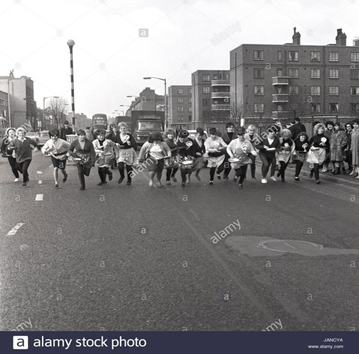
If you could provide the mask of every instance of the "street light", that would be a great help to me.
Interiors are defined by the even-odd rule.
[[[72,108],[72,123],[74,129],[75,127],[75,109],[74,90],[74,75],[73,56],[73,47],[75,44],[76,43],[72,40],[68,40],[67,43],[69,47],[70,51],[70,60],[71,78],[71,90]]]
[[[168,121],[167,114],[167,89],[166,78],[152,77],[144,77],[143,80],[155,79],[159,80],[164,81],[164,98],[165,112],[164,110],[165,120],[164,129],[167,130]]]

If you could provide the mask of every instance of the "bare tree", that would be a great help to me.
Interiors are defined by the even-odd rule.
[[[54,116],[54,121],[58,128],[60,128],[60,124],[64,122],[65,120],[67,109],[68,103],[64,98],[60,97],[58,98],[52,98],[50,102],[49,101],[49,105],[46,109],[53,118]]]
[[[230,102],[230,119],[234,124],[234,125],[239,127],[240,126],[241,118],[243,117],[244,111],[243,102],[236,103],[232,102],[231,104]]]
[[[310,109],[311,103],[315,103],[316,99],[316,95],[311,95],[309,91],[305,88],[300,86],[297,92],[295,91],[290,92],[288,98],[288,109],[290,114],[292,118],[305,116],[310,114]]]

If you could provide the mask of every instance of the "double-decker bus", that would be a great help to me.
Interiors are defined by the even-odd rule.
[[[108,122],[107,120],[107,116],[106,114],[99,113],[95,114],[94,114],[92,118],[92,125],[93,131],[95,131],[108,128],[107,127]]]

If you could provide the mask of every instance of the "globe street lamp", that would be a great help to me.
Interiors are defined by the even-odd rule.
[[[147,80],[152,79],[157,79],[163,81],[164,81],[164,106],[165,104],[164,111],[165,119],[164,126],[164,130],[167,130],[168,123],[167,110],[167,89],[166,78],[152,77],[144,77],[143,79]]]
[[[70,60],[71,78],[71,90],[72,108],[72,123],[74,129],[75,127],[75,109],[74,90],[74,75],[73,56],[73,47],[75,44],[76,43],[72,40],[68,40],[67,43],[69,47],[70,51]]]

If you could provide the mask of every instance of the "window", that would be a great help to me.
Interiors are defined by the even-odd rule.
[[[177,98],[177,103],[183,103],[184,102],[184,98],[180,97]]]
[[[339,95],[339,86],[329,86],[329,95]]]
[[[5,105],[5,100],[0,98],[0,105],[4,105],[3,106]]]
[[[210,93],[210,87],[208,86],[203,86],[202,89],[202,93]]]
[[[277,68],[277,76],[283,76],[283,68]]]
[[[321,91],[321,87],[319,86],[311,86],[311,95],[313,96],[317,96],[321,94],[320,91]]]
[[[184,120],[184,116],[182,115],[178,115],[177,119],[178,117],[178,121],[183,121]]]
[[[351,112],[354,113],[359,113],[359,103],[351,103]]]
[[[351,62],[359,62],[359,52],[354,52],[350,53],[351,55]]]
[[[339,69],[329,69],[329,78],[332,79],[339,79]]]
[[[254,68],[254,78],[256,79],[260,79],[264,78],[264,69],[260,68]]]
[[[322,54],[318,51],[312,51],[311,54],[311,61],[320,62],[321,60],[320,54]]]
[[[192,98],[191,96],[188,100],[189,103],[192,103]]]
[[[339,53],[337,52],[329,52],[329,61],[332,62],[338,62],[339,60]]]
[[[339,103],[329,103],[329,112],[332,113],[338,113],[339,111]]]
[[[182,106],[178,106],[177,109],[178,112],[183,112],[184,111],[184,107]]]
[[[292,78],[298,78],[299,76],[299,69],[297,68],[289,68],[288,71],[289,76]]]
[[[225,80],[229,80],[229,74],[225,74]]]
[[[299,93],[299,86],[297,85],[293,85],[289,86],[289,94],[294,95],[298,95]]]
[[[203,106],[208,106],[210,104],[210,100],[208,99],[203,99]]]
[[[282,61],[282,51],[278,51],[277,54],[277,61]]]
[[[288,54],[288,61],[298,61],[299,58],[298,51],[289,51]]]
[[[218,75],[216,74],[213,75],[213,80],[218,80]]]
[[[320,78],[320,69],[311,69],[311,78],[318,79],[316,78]]]
[[[191,123],[192,119],[192,116],[190,114],[189,116],[189,120]]]
[[[188,111],[191,112],[192,112],[192,107],[188,107]]]
[[[189,94],[192,94],[192,88],[189,88]]]
[[[353,79],[359,79],[359,70],[355,69],[351,69],[353,70],[350,70],[350,78]]]
[[[203,74],[202,77],[202,81],[204,82],[208,82],[212,79],[210,79],[210,75],[206,74]]]
[[[319,103],[311,103],[311,113],[320,113],[321,111],[321,104]]]
[[[178,94],[183,94],[183,88],[178,88],[177,91]]]
[[[350,90],[350,94],[353,95],[359,95],[359,87],[355,86],[357,87],[351,87]]]
[[[264,112],[264,104],[262,103],[254,103],[254,112],[258,113],[260,112]]]
[[[255,61],[262,60],[264,60],[264,51],[262,50],[255,50],[253,51],[254,59]]]
[[[254,88],[254,95],[264,95],[264,85],[255,85]]]

